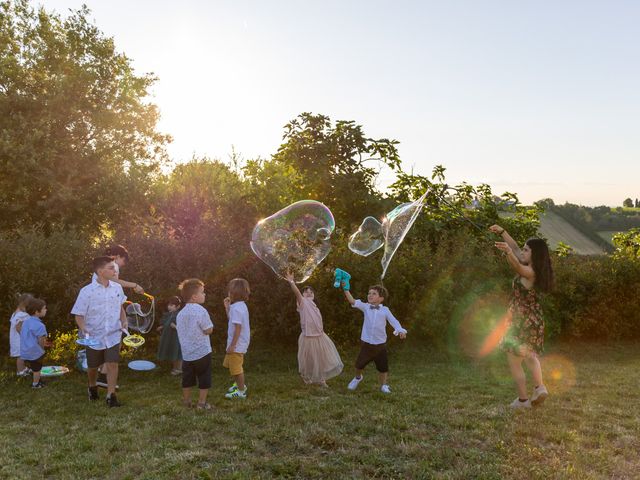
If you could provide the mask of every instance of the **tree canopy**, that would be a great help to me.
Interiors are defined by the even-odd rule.
[[[0,229],[37,222],[52,225],[75,226],[87,232],[120,216],[126,216],[142,204],[166,157],[165,145],[171,138],[158,132],[156,126],[159,115],[157,107],[147,101],[150,88],[156,80],[152,74],[136,75],[129,58],[116,50],[113,39],[106,36],[88,20],[89,10],[85,7],[64,18],[40,8],[35,10],[27,0],[14,0],[0,3],[0,163],[0,202],[7,214],[1,216]]]

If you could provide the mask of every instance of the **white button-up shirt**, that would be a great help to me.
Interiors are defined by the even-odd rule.
[[[212,352],[210,336],[203,332],[214,326],[206,309],[200,305],[195,303],[187,303],[178,313],[176,318],[177,332],[183,360],[188,361],[194,361],[203,357]]]
[[[127,300],[123,290],[120,285],[112,281],[106,287],[94,280],[88,285],[82,288],[72,309],[71,314],[83,316],[85,320],[85,329],[88,335],[100,343],[90,348],[96,350],[104,350],[120,343],[122,335],[121,311],[122,305]]]
[[[381,304],[377,308],[368,303],[356,300],[352,307],[361,310],[364,314],[364,319],[361,336],[361,340],[372,345],[378,345],[387,342],[386,325],[387,321],[394,329],[394,333],[408,333],[401,325],[398,320],[394,317],[389,308]]]

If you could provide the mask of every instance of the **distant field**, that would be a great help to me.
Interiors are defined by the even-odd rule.
[[[549,211],[540,216],[541,225],[540,228],[540,233],[549,240],[550,245],[554,250],[560,241],[571,246],[577,254],[586,255],[599,255],[605,253],[601,247],[587,237],[558,215]]]
[[[608,242],[613,245],[612,238],[614,234],[621,233],[617,231],[598,231],[600,232],[596,232],[600,237]]]

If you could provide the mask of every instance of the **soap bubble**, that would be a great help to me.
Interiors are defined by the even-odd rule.
[[[381,262],[383,268],[381,279],[385,276],[388,267],[395,253],[418,216],[423,207],[427,192],[425,192],[420,198],[413,202],[402,203],[384,217],[382,224],[376,219],[370,216],[365,218],[359,228],[349,239],[349,249],[355,253],[366,257],[384,245],[384,252]]]
[[[308,279],[314,270],[330,252],[330,238],[335,228],[335,221],[332,213],[326,206],[319,202],[311,200],[303,200],[295,203],[258,222],[254,228],[250,245],[254,253],[274,271],[279,276],[285,279],[288,272],[292,273],[296,282],[301,283]]]
[[[384,242],[384,238],[382,224],[374,217],[368,216],[363,221],[357,231],[351,235],[348,245],[349,249],[355,253],[362,256],[368,256],[383,246]]]
[[[383,279],[391,260],[410,229],[414,223],[423,207],[427,192],[425,192],[420,198],[413,202],[409,202],[401,204],[385,216],[382,223],[383,234],[385,239],[384,250],[384,254],[381,262],[383,269],[381,277]]]

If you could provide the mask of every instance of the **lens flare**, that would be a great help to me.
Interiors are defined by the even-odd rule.
[[[576,368],[573,362],[563,355],[552,353],[554,354],[545,355],[540,358],[543,374],[543,378],[548,390],[554,394],[564,393],[572,389],[576,383]]]
[[[464,354],[470,357],[481,359],[491,354],[498,346],[508,327],[510,318],[503,296],[497,292],[490,291],[469,304],[463,312],[457,330],[458,344]]]

